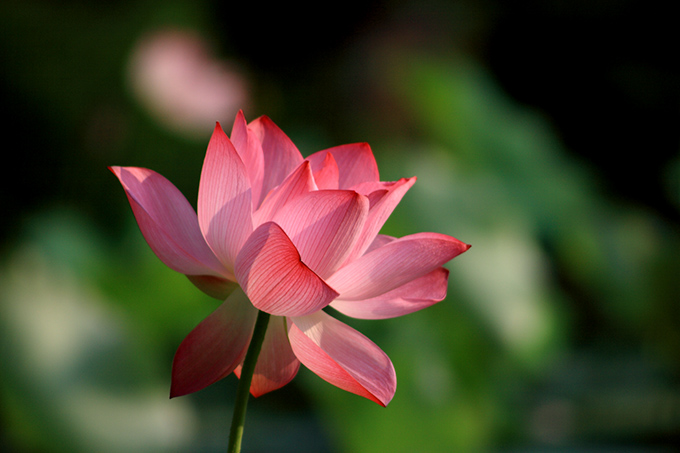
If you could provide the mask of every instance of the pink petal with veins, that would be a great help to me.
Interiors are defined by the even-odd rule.
[[[207,275],[234,278],[217,259],[202,236],[195,211],[177,188],[160,174],[148,169],[133,167],[110,167],[111,171],[117,176],[124,188],[141,231],[152,250],[171,269],[189,275]]]
[[[369,203],[367,198],[353,191],[335,190],[321,190],[307,193],[288,204],[272,219],[280,225],[292,240],[300,254],[304,263],[322,278],[329,276],[342,264],[353,249],[363,229],[368,213]]]
[[[198,220],[203,235],[215,254],[226,267],[233,272],[234,263],[237,255],[243,244],[252,231],[252,211],[251,192],[246,168],[233,145],[217,122],[208,147],[201,175],[198,198]]]
[[[253,215],[253,224],[256,227],[265,222],[271,220],[278,211],[285,205],[300,196],[304,194],[317,189],[312,173],[309,162],[305,161],[278,186],[270,191],[258,210]]]
[[[319,189],[338,189],[339,185],[339,168],[333,156],[330,152],[318,152],[305,159],[311,163],[315,181]]]
[[[366,182],[375,182],[379,181],[379,176],[378,167],[371,149],[367,143],[357,143],[342,145],[320,151],[308,157],[308,159],[319,159],[319,155],[324,157],[326,152],[330,152],[333,156],[337,164],[339,171],[338,189],[349,189],[358,184]]]
[[[293,351],[299,360],[308,368],[323,379],[340,388],[364,397],[384,406],[390,402],[396,389],[396,375],[392,363],[387,355],[367,337],[322,311],[307,316],[292,318],[289,322],[288,333]]]
[[[261,143],[256,135],[248,126],[242,111],[239,111],[233,125],[230,139],[242,160],[246,168],[252,192],[253,211],[258,207],[257,203],[261,200],[264,174],[264,156]]]
[[[199,391],[230,374],[241,362],[245,356],[252,334],[258,311],[251,305],[241,289],[234,291],[231,296],[189,333],[180,345],[174,357],[172,372],[171,398]]]
[[[330,306],[347,316],[364,319],[384,319],[402,316],[428,307],[443,300],[446,296],[449,271],[441,267],[429,273],[383,294],[370,299],[348,301],[339,299],[333,301]]]
[[[339,299],[347,300],[359,300],[373,298],[392,290],[432,271],[468,249],[469,245],[449,236],[436,233],[418,233],[397,239],[371,251],[341,268],[327,280],[328,284],[340,293]]]
[[[255,307],[273,315],[284,316],[300,316],[320,310],[329,304],[338,294],[307,266],[302,261],[296,248],[281,227],[272,222],[267,222],[256,229],[245,244],[236,261],[236,278]]]
[[[395,182],[375,182],[363,183],[356,186],[352,189],[362,194],[367,195],[370,201],[370,207],[367,221],[361,235],[352,254],[348,258],[348,262],[364,254],[367,249],[372,243],[385,223],[405,194],[413,185],[416,181],[415,177],[407,179],[403,178]]]
[[[262,349],[255,368],[250,390],[252,396],[257,397],[282,387],[292,380],[298,372],[300,362],[293,353],[288,340],[286,322],[286,318],[274,316],[270,318]],[[235,373],[240,379],[241,371],[241,364],[235,369]]]
[[[272,189],[278,185],[294,170],[302,163],[303,159],[298,149],[288,137],[272,120],[265,116],[262,116],[249,124],[249,127],[261,143],[264,157],[264,168],[262,189],[259,201],[254,205],[259,206],[262,200],[269,192]]]

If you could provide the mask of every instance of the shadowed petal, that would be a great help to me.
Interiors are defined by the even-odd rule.
[[[253,211],[258,207],[257,203],[261,200],[264,171],[264,157],[261,143],[254,132],[248,128],[243,112],[239,111],[233,125],[230,139],[244,164],[249,178],[252,193]]]
[[[188,279],[199,289],[208,295],[219,300],[224,301],[238,286],[237,282],[207,275],[187,275]]]
[[[370,299],[350,301],[336,299],[329,305],[345,315],[356,318],[369,319],[386,319],[405,315],[428,307],[446,298],[449,271],[441,267],[425,275],[384,294]]]
[[[359,300],[372,298],[381,295],[430,272],[467,250],[470,246],[456,239],[446,235],[435,233],[418,233],[394,240],[382,246],[372,250],[341,268],[326,281],[340,293],[339,299],[347,300]]]
[[[282,387],[292,380],[298,372],[300,362],[295,356],[290,346],[287,334],[286,319],[282,317],[272,316],[270,319],[262,348],[255,369],[250,390],[252,396],[257,397]],[[240,378],[242,364],[233,371]]]
[[[208,147],[201,174],[198,199],[198,219],[201,230],[206,240],[216,255],[228,270],[233,271],[234,262],[239,250],[252,230],[252,207],[250,186],[245,166],[231,142],[217,123]]]
[[[337,190],[321,190],[307,193],[285,206],[274,219],[290,237],[301,255],[303,262],[322,278],[329,276],[341,265],[352,251],[362,231],[368,214],[369,202],[367,198],[353,191]]]
[[[208,275],[234,278],[216,258],[201,233],[195,211],[177,188],[160,174],[148,169],[132,167],[110,167],[111,171],[118,177],[125,191],[141,231],[152,250],[167,266],[178,272],[190,275]]]
[[[257,314],[257,310],[251,305],[243,291],[237,288],[231,296],[189,333],[180,345],[174,357],[172,372],[171,398],[199,391],[230,374],[241,362],[245,356],[252,334]]]
[[[254,133],[261,143],[264,157],[264,169],[262,189],[261,194],[256,206],[260,205],[262,200],[268,193],[272,189],[278,185],[294,170],[298,167],[303,160],[302,156],[297,148],[284,132],[268,117],[262,116],[249,124],[249,127]]]
[[[239,283],[246,293],[255,307],[273,315],[284,316],[299,316],[319,310],[328,305],[338,294],[307,266],[303,263],[297,250],[285,232],[276,223],[268,222],[258,227],[252,234],[239,254],[236,263],[236,276]]]
[[[396,375],[389,357],[377,346],[362,334],[322,311],[307,316],[292,318],[288,326],[291,346],[298,359],[308,368],[323,379],[340,388],[364,397],[384,406],[390,402],[396,390]]]

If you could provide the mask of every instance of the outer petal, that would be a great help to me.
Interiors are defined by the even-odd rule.
[[[430,272],[467,250],[470,246],[452,237],[436,233],[419,233],[400,238],[374,249],[343,267],[327,280],[328,284],[340,292],[339,298],[346,300],[359,300],[372,298],[388,292]]]
[[[323,278],[330,276],[345,260],[352,251],[362,231],[368,214],[369,202],[367,198],[353,191],[337,190],[324,190],[310,192],[301,196],[284,207],[273,220],[287,232],[300,253],[303,261],[316,273]]]
[[[441,267],[425,275],[379,296],[369,299],[354,301],[348,301],[336,299],[329,305],[349,317],[367,319],[386,319],[405,315],[428,307],[446,298],[449,271]]]
[[[236,255],[252,230],[252,208],[250,184],[245,166],[231,142],[217,123],[209,144],[202,170],[198,198],[198,219],[200,227],[206,240],[216,255],[229,270],[233,271]]]
[[[317,189],[309,162],[305,161],[278,186],[269,193],[258,210],[253,215],[253,224],[257,226],[272,219],[275,214],[286,204],[290,202],[299,196]]]
[[[254,133],[261,143],[264,157],[264,167],[263,182],[261,194],[256,206],[260,205],[262,200],[267,194],[272,189],[281,183],[294,169],[298,167],[303,160],[302,156],[296,146],[274,122],[266,116],[262,116],[249,124],[249,127]]]
[[[236,149],[246,168],[252,191],[253,210],[257,209],[257,204],[261,199],[262,195],[262,189],[264,173],[264,157],[261,142],[253,131],[249,129],[242,111],[239,111],[232,128],[231,141]]]
[[[390,402],[396,390],[396,375],[390,359],[384,352],[365,336],[343,323],[321,311],[308,316],[293,318],[289,325],[289,337],[293,351],[300,361],[313,372],[328,382],[340,388],[364,397],[384,406]]]
[[[238,256],[236,264],[236,278],[255,307],[271,314],[281,316],[301,316],[321,309],[329,304],[338,294],[302,262],[300,255],[286,233],[275,223],[267,222],[256,229],[246,243]]]
[[[257,397],[282,387],[291,381],[297,373],[300,362],[295,356],[290,346],[287,334],[286,319],[282,317],[271,316],[263,344],[255,369],[250,390],[252,396]],[[241,364],[235,369],[235,373],[240,379],[241,369]]]
[[[217,259],[207,244],[201,233],[195,212],[187,200],[176,187],[160,174],[148,169],[132,167],[110,167],[111,171],[118,177],[125,191],[142,233],[154,253],[171,269],[189,275],[232,276]]]
[[[181,343],[174,357],[172,372],[171,398],[195,392],[216,382],[231,373],[244,358],[253,332],[257,311],[250,303],[242,290],[237,289],[220,307],[200,323]]]
[[[339,169],[339,189],[348,189],[358,184],[366,182],[375,182],[379,181],[379,176],[378,167],[370,147],[367,143],[357,143],[353,144],[342,145],[324,150],[309,156],[310,159],[318,159],[317,154],[323,155],[327,152],[332,153]]]

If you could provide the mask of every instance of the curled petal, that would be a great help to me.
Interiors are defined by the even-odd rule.
[[[368,214],[369,202],[367,198],[353,191],[343,190],[320,190],[307,193],[288,204],[274,217],[274,221],[282,227],[292,240],[301,255],[303,262],[323,278],[332,274],[346,259],[352,251],[363,229]]]
[[[239,111],[233,125],[230,139],[244,164],[248,175],[252,192],[253,210],[258,207],[257,203],[261,200],[264,171],[264,157],[261,143],[253,131],[249,129],[242,111]]]
[[[201,230],[211,248],[226,268],[233,271],[236,255],[252,230],[252,208],[250,184],[245,166],[231,142],[217,123],[209,144],[202,170],[198,198],[198,219]]]
[[[284,132],[268,117],[262,116],[249,124],[249,127],[261,143],[264,157],[264,168],[262,188],[261,194],[256,206],[260,205],[262,200],[268,193],[272,189],[278,185],[296,168],[301,164],[303,160],[302,156],[297,148]]]
[[[396,390],[396,375],[392,363],[387,355],[367,337],[322,311],[307,316],[292,318],[289,322],[288,333],[293,351],[299,360],[308,368],[323,379],[340,388],[364,397],[384,406],[390,402]]]
[[[375,182],[379,181],[379,176],[378,167],[371,149],[367,143],[357,143],[338,146],[314,153],[308,159],[319,159],[319,155],[324,156],[328,151],[332,154],[338,166],[339,172],[338,188],[343,189],[349,189],[358,184],[366,182]]]
[[[245,356],[252,334],[257,314],[257,310],[251,305],[242,290],[236,289],[231,296],[189,333],[180,345],[175,355],[172,370],[172,381],[170,397],[180,396],[198,391],[214,383],[228,375],[240,364]]]
[[[394,240],[382,246],[372,250],[341,268],[327,280],[328,284],[337,290],[342,300],[359,300],[368,299],[381,295],[428,273],[469,249],[469,245],[449,236],[436,233],[418,233]]]
[[[118,177],[125,191],[141,231],[152,250],[171,269],[189,275],[204,275],[233,277],[216,258],[201,233],[195,211],[177,188],[160,174],[148,169],[132,167],[110,167],[111,171]]]
[[[280,226],[272,222],[267,222],[256,229],[245,244],[236,261],[236,278],[255,307],[273,315],[282,316],[300,316],[317,311],[328,305],[338,294],[307,266],[303,263],[295,246]]]
[[[336,299],[329,305],[349,317],[365,319],[384,319],[402,316],[428,307],[446,298],[449,271],[441,267],[425,275],[379,296],[370,299],[349,301]]]
[[[250,392],[255,398],[282,387],[291,381],[297,373],[300,363],[293,353],[289,343],[285,317],[271,316],[269,322],[263,345],[255,368],[250,389]],[[241,371],[241,364],[235,369],[235,373],[240,379]]]

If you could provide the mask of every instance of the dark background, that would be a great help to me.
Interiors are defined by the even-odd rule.
[[[387,410],[333,388],[305,370],[286,388],[251,402],[244,451],[301,451],[400,451],[602,449],[670,451],[680,433],[678,268],[680,177],[678,130],[680,103],[675,18],[667,1],[396,1],[346,2],[321,6],[200,1],[7,1],[0,6],[0,101],[4,107],[5,169],[0,195],[3,216],[0,225],[0,445],[11,451],[218,451],[225,442],[236,378],[232,377],[195,395],[167,401],[170,359],[183,336],[216,305],[155,259],[139,234],[122,191],[107,165],[145,166],[166,175],[194,203],[203,155],[215,120],[229,130],[238,107],[251,119],[268,114],[306,154],[342,143],[370,142],[385,181],[416,174],[419,179],[385,227],[391,235],[437,230],[473,244],[472,250],[450,263],[451,281],[448,300],[418,314],[380,322],[347,321],[382,346],[395,363],[400,387]],[[197,128],[165,120],[135,92],[130,63],[142,37],[172,28],[204,38],[211,59],[228,62],[243,82],[246,102]]]

